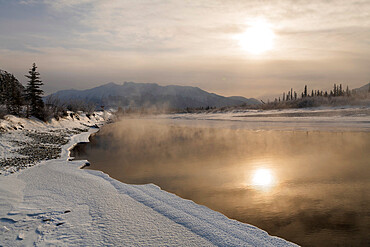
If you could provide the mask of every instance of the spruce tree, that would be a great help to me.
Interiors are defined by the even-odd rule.
[[[6,107],[7,113],[15,115],[20,115],[21,110],[23,102],[23,99],[22,94],[24,90],[24,88],[18,80],[11,74],[5,71],[0,70],[0,104],[4,104]]]
[[[293,89],[291,87],[290,98],[292,101],[293,99]]]
[[[32,115],[40,119],[43,119],[43,111],[44,105],[42,97],[43,93],[43,90],[39,87],[43,85],[42,81],[40,79],[40,73],[36,71],[37,68],[35,63],[33,63],[32,68],[28,71],[29,75],[25,75],[29,80],[26,89],[26,99],[28,102],[30,108],[31,114]]]
[[[20,116],[20,114],[23,102],[23,100],[22,96],[24,88],[14,76],[15,75],[11,75],[10,78],[9,90],[8,94],[9,96],[8,109],[9,113]]]
[[[304,90],[304,97],[307,97],[307,85],[305,85]]]

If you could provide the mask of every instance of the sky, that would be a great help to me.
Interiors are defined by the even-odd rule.
[[[46,94],[65,89],[85,89],[111,82],[121,83],[128,81],[151,83],[196,86],[208,91],[227,96],[238,95],[266,99],[293,88],[300,92],[306,83],[310,89],[331,89],[333,83],[341,83],[352,88],[360,87],[370,81],[370,0],[351,1],[347,0],[325,1],[282,0],[278,1],[256,0],[89,0],[0,0],[0,68],[14,74],[22,83],[26,83],[25,75],[34,61],[38,65]],[[256,54],[249,46],[255,37],[259,37],[254,44],[266,49]],[[266,29],[271,36],[263,36]]]

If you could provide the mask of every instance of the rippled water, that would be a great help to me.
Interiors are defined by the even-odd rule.
[[[188,126],[174,122],[128,119],[103,127],[90,144],[79,144],[71,154],[80,159],[88,159],[92,165],[90,168],[100,170],[125,183],[136,184],[154,183],[165,190],[207,206],[237,220],[255,225],[275,235],[305,246],[367,246],[370,242],[368,231],[370,227],[369,191],[370,187],[370,132],[253,131],[242,129],[229,128],[225,125],[212,124],[212,128],[203,123],[199,125],[194,121]]]

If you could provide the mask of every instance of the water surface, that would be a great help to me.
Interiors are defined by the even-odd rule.
[[[153,183],[168,191],[220,212],[233,219],[252,224],[269,232],[269,234],[278,236],[305,246],[367,246],[370,242],[368,231],[370,224],[369,196],[370,182],[370,132],[272,131],[253,131],[244,129],[228,128],[224,123],[221,127],[213,123],[211,128],[206,124],[193,121],[189,125],[179,124],[175,121],[139,119],[126,119],[120,122],[104,126],[99,133],[93,137],[91,143],[78,145],[71,154],[80,159],[88,159],[92,165],[90,168],[100,170],[123,182],[131,184],[142,184]]]

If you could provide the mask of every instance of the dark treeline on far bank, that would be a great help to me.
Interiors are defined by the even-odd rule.
[[[348,86],[346,86],[345,90],[342,84],[334,84],[332,90],[328,91],[313,89],[309,90],[307,85],[305,85],[303,90],[299,95],[292,87],[288,92],[283,92],[281,97],[276,98],[272,101],[268,100],[267,102],[262,101],[263,105],[260,105],[260,108],[265,109],[293,108],[301,108],[323,106],[333,106],[356,105],[368,105],[370,98],[370,83],[363,87],[364,90],[354,89],[356,90],[350,90]]]

